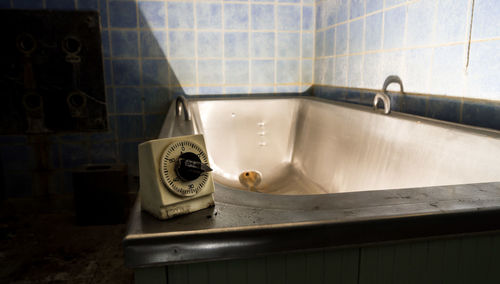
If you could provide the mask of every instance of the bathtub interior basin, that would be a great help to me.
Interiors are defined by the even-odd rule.
[[[160,133],[160,138],[199,133],[204,134],[215,183],[230,188],[271,194],[302,195],[409,188],[500,181],[500,132],[448,123],[394,112],[389,115],[377,114],[370,108],[327,101],[315,98],[296,97],[292,98],[244,99],[191,99],[187,105],[192,117],[191,122],[176,116],[174,106],[170,109]],[[242,182],[241,175],[248,172],[258,174],[260,181],[254,186],[249,186],[252,182]]]

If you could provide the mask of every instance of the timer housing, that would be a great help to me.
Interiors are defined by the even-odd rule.
[[[143,143],[139,145],[140,194],[142,209],[150,213],[160,219],[168,219],[178,215],[186,214],[206,208],[214,205],[213,193],[214,189],[213,179],[210,172],[202,172],[199,176],[192,180],[188,180],[177,176],[178,172],[174,168],[176,163],[181,155],[187,153],[192,153],[198,157],[203,166],[209,168],[206,146],[202,135],[190,135],[163,139],[151,140]]]

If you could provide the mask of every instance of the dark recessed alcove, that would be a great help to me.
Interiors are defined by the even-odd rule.
[[[3,28],[0,49],[0,87],[2,91],[0,118],[0,134],[103,131],[107,129],[107,123],[99,17],[96,11],[62,11],[0,10],[0,23]]]

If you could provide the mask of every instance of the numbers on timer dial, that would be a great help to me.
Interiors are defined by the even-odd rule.
[[[208,165],[208,157],[204,150],[198,145],[190,141],[178,141],[180,142],[175,142],[166,147],[162,155],[160,162],[160,174],[162,182],[170,191],[177,195],[184,197],[194,196],[203,189],[208,180],[208,172],[203,172],[195,180],[186,181],[179,177],[176,171],[176,164],[180,156],[187,153],[191,153],[197,156],[201,164]]]

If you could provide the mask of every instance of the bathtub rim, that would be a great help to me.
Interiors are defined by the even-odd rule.
[[[297,96],[280,95],[278,96],[197,96],[191,98],[187,97],[188,105],[189,102],[206,101],[239,101],[250,100],[254,101],[259,100],[308,100],[348,108],[352,110],[364,112],[375,115],[385,115],[381,113],[375,113],[372,107],[360,104],[338,101],[307,95]],[[487,136],[495,138],[500,138],[500,130],[470,125],[454,122],[446,121],[428,117],[396,111],[392,111],[388,116],[393,118],[406,120],[421,123],[426,123],[438,127],[448,127],[454,129],[472,133],[483,136]],[[168,108],[160,134],[170,133],[169,129],[181,126],[184,131],[191,131],[194,129],[187,129],[184,125],[185,123],[182,118],[173,116],[174,119],[167,123],[167,121],[169,114],[175,114],[175,100],[172,100]],[[190,126],[196,129],[196,119],[192,119]],[[185,132],[184,135],[189,135],[193,133]],[[191,105],[189,107],[192,112]]]
[[[500,182],[492,183],[473,184],[363,192],[350,192],[321,195],[306,202],[313,208],[319,199],[326,203],[337,204],[346,200],[356,204],[342,208],[325,208],[313,211],[302,208],[294,209],[259,207],[259,218],[278,214],[281,221],[273,224],[256,222],[247,216],[239,216],[257,208],[230,203],[236,190],[217,188],[218,196],[213,207],[165,221],[158,220],[149,214],[141,211],[139,198],[131,212],[126,235],[123,241],[125,253],[125,264],[130,267],[142,267],[262,256],[275,253],[317,250],[325,248],[337,248],[427,238],[446,237],[452,235],[488,232],[500,230]],[[288,199],[291,204],[304,203],[304,196],[276,196],[281,199]],[[266,196],[257,194],[252,196],[243,192],[247,198],[258,202]],[[356,197],[370,193],[371,197],[359,201]],[[375,206],[371,204],[373,199],[384,200]],[[217,224],[221,216],[230,216]],[[302,214],[307,211],[311,214],[305,218]],[[366,212],[372,212],[372,216],[366,216]],[[329,215],[331,219],[324,219],[325,215]],[[377,233],[369,234],[370,230]],[[320,214],[324,218],[317,218]]]

